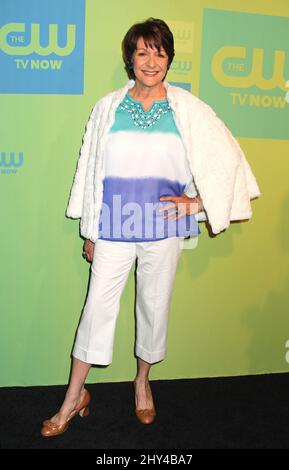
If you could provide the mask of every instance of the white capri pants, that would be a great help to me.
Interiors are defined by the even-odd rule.
[[[72,355],[81,361],[92,364],[107,365],[112,362],[116,321],[118,316],[121,296],[133,263],[137,259],[136,333],[135,354],[146,362],[151,363],[163,360],[165,356],[169,308],[176,271],[182,247],[183,237],[170,237],[161,240],[149,242],[122,242],[97,239],[95,243],[88,294],[74,344]]]

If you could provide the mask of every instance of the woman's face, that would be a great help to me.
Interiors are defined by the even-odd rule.
[[[160,53],[155,47],[151,48],[150,46],[146,47],[144,41],[142,37],[140,37],[137,42],[136,49],[133,55],[132,60],[134,68],[134,72],[137,80],[142,84],[150,87],[158,85],[162,80],[166,74],[168,65],[168,56],[163,47],[161,45]]]

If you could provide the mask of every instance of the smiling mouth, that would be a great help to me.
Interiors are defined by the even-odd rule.
[[[143,70],[142,72],[147,75],[152,76],[156,75],[156,74],[160,72],[156,71],[152,72]]]

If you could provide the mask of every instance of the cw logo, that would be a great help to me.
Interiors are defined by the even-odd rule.
[[[225,73],[223,66],[226,59],[240,59],[245,60],[247,55],[247,51],[245,47],[229,46],[225,46],[218,50],[213,57],[211,67],[213,76],[217,82],[226,87],[244,88],[248,88],[255,85],[262,90],[270,90],[278,87],[282,90],[286,90],[285,86],[284,71],[286,56],[285,51],[275,51],[274,56],[274,60],[273,73],[270,79],[263,78],[264,49],[258,48],[253,48],[251,72],[246,76],[233,76]],[[229,71],[244,71],[244,63],[236,63],[235,61],[226,63]]]
[[[18,152],[18,160],[16,163],[15,158],[15,152],[9,152],[9,154],[5,152],[1,152],[0,167],[7,167],[5,168],[12,167],[19,167],[23,165],[23,152]]]
[[[171,28],[173,29],[174,37],[175,40],[188,41],[192,39],[192,31],[188,29],[187,30],[183,29],[179,29]]]
[[[177,72],[184,73],[189,72],[192,68],[192,62],[190,61],[186,61],[176,60],[175,62],[174,60],[171,66],[171,70]]]
[[[36,53],[41,56],[47,56],[53,53],[57,54],[59,56],[66,56],[71,54],[75,47],[75,39],[76,25],[72,24],[67,24],[67,35],[66,44],[63,48],[58,45],[58,24],[49,24],[49,44],[45,47],[41,46],[40,41],[40,24],[32,23],[30,29],[30,43],[27,45],[20,45],[24,43],[24,36],[27,32],[25,23],[8,23],[0,28],[0,50],[7,54],[11,55],[24,56]]]
[[[186,53],[190,54],[192,52],[193,48],[194,27],[194,23],[185,21],[170,21],[170,25],[174,35],[176,50],[180,53]]]

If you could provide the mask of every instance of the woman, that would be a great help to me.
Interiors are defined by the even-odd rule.
[[[156,413],[148,378],[151,365],[165,358],[169,306],[175,275],[181,251],[181,241],[186,237],[199,235],[198,220],[207,220],[216,234],[228,227],[230,221],[251,218],[250,200],[260,195],[255,178],[237,142],[209,106],[186,91],[165,82],[166,75],[174,56],[174,44],[173,35],[164,21],[150,17],[147,21],[133,25],[125,36],[122,44],[124,61],[130,80],[123,88],[107,95],[96,103],[88,122],[66,213],[69,218],[80,218],[81,235],[85,238],[84,255],[91,264],[91,277],[88,295],[74,345],[71,377],[64,401],[58,413],[43,423],[41,434],[47,438],[65,432],[72,418],[78,413],[83,417],[89,413],[90,395],[83,386],[92,363],[106,365],[112,362],[114,333],[120,298],[132,265],[137,259],[137,335],[136,339],[137,373],[135,380],[135,413],[140,422],[148,425],[154,421]]]

